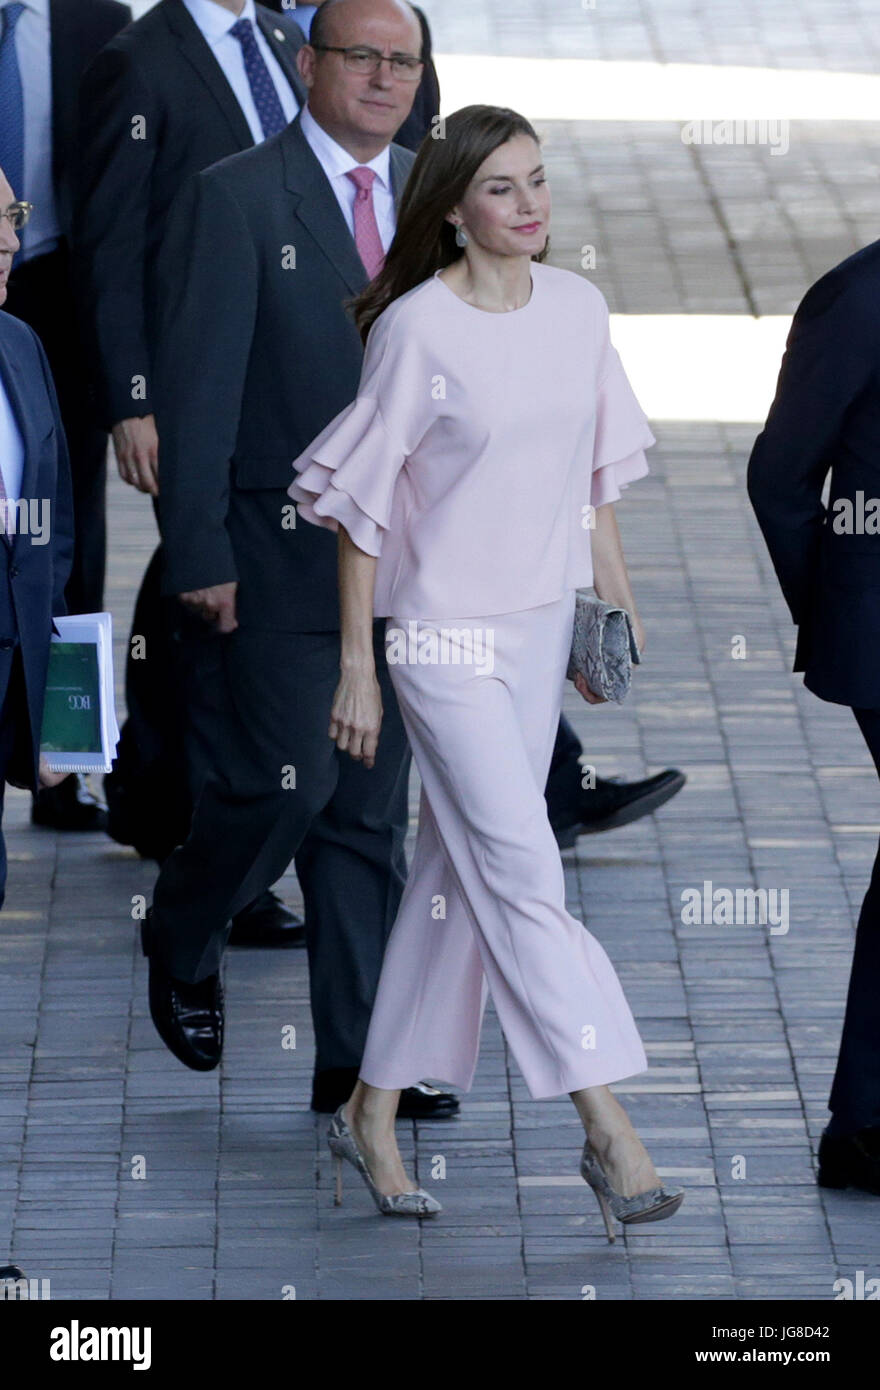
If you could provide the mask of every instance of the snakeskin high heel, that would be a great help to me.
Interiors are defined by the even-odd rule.
[[[663,1220],[673,1215],[682,1204],[684,1194],[682,1189],[659,1186],[631,1197],[626,1197],[613,1190],[588,1138],[584,1144],[580,1167],[581,1175],[595,1193],[602,1213],[609,1242],[613,1243],[616,1238],[612,1217],[616,1217],[623,1225]]]
[[[380,1192],[375,1185],[350,1129],[343,1118],[343,1106],[340,1106],[331,1121],[328,1133],[328,1143],[334,1160],[335,1174],[335,1206],[342,1203],[342,1181],[343,1159],[348,1160],[361,1175],[381,1214],[408,1216],[434,1215],[442,1210],[441,1204],[423,1189],[403,1193],[388,1195]]]

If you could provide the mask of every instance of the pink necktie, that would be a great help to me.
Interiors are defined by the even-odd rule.
[[[384,262],[384,251],[375,215],[372,188],[376,175],[374,170],[363,166],[359,166],[347,172],[346,176],[355,184],[357,191],[354,206],[354,231],[356,247],[370,279],[374,278],[381,269]]]

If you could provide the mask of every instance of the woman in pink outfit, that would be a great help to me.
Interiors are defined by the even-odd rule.
[[[337,1200],[344,1157],[356,1164],[382,1212],[419,1215],[439,1210],[439,1203],[408,1180],[393,1133],[399,1091],[426,1075],[467,1090],[472,1084],[488,993],[533,1099],[570,1093],[587,1133],[580,1169],[598,1196],[611,1240],[613,1215],[626,1222],[661,1219],[681,1205],[681,1191],[665,1189],[609,1084],[647,1068],[645,1052],[617,976],[601,944],[566,910],[563,871],[543,795],[562,700],[577,588],[595,583],[597,594],[630,610],[640,648],[645,640],[628,581],[613,505],[623,487],[648,472],[643,450],[655,442],[609,338],[607,304],[584,277],[545,265],[551,203],[536,135],[526,119],[503,108],[472,105],[447,118],[442,139],[426,138],[413,165],[385,266],[356,303],[357,320],[367,345],[359,393],[293,464],[298,475],[290,490],[304,519],[339,530],[342,663],[329,732],[340,748],[372,767],[383,716],[370,639],[373,616],[385,616],[388,665],[422,783],[417,843],[402,903],[389,939],[357,1087],[332,1122],[329,1139],[337,1164]],[[591,703],[598,699],[578,677],[578,690]]]

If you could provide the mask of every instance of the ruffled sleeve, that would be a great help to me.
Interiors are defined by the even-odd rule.
[[[359,549],[379,557],[384,533],[389,528],[395,484],[400,471],[429,424],[424,403],[431,398],[418,345],[406,339],[402,324],[393,325],[388,310],[376,320],[368,336],[358,395],[353,402],[342,410],[292,463],[297,476],[287,491],[298,504],[298,514],[308,521],[336,531],[341,522]]]
[[[591,491],[591,503],[595,508],[620,499],[621,489],[650,472],[644,450],[656,443],[645,416],[638,403],[619,357],[608,336],[606,306],[604,340],[600,366]]]

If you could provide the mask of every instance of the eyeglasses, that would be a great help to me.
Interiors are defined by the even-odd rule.
[[[0,220],[7,217],[13,230],[17,232],[26,225],[35,206],[28,202],[19,201],[11,203],[7,208],[0,213]]]
[[[320,44],[311,44],[315,50],[341,53],[344,57],[344,65],[347,70],[364,75],[372,75],[379,71],[383,62],[389,62],[393,78],[403,81],[412,82],[419,79],[424,62],[410,54],[396,53],[387,58],[377,50],[367,47],[343,47]]]

